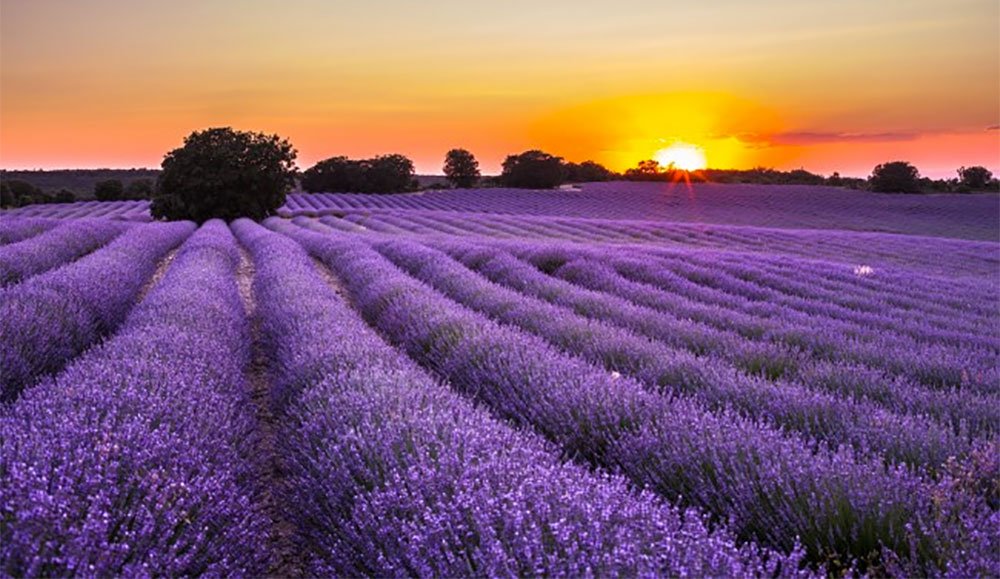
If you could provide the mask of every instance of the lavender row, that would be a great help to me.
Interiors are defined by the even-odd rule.
[[[0,365],[4,369],[0,378],[0,401],[10,401],[42,376],[59,370],[72,358],[113,330],[122,322],[155,270],[158,262],[167,252],[181,243],[194,229],[194,224],[185,221],[166,224],[148,224],[133,228],[105,247],[71,264],[30,279],[16,286],[0,290]]]
[[[256,507],[251,448],[253,417],[242,375],[249,356],[246,317],[233,277],[238,255],[232,236],[222,222],[209,222],[187,240],[164,278],[130,316],[116,336],[82,356],[63,373],[26,393],[0,419],[0,574],[15,576],[222,576],[263,574],[265,520]]]
[[[935,519],[930,484],[899,469],[857,459],[848,451],[810,453],[798,442],[770,428],[732,413],[708,414],[692,402],[655,395],[628,378],[619,377],[562,354],[540,339],[503,327],[467,310],[408,277],[351,236],[327,237],[271,218],[266,224],[293,237],[337,272],[366,319],[417,360],[496,413],[517,424],[530,425],[558,445],[569,456],[621,472],[638,485],[704,509],[732,526],[738,537],[788,551],[798,536],[812,561],[848,566],[853,559],[863,566],[877,560],[887,564],[897,554],[906,568],[926,573],[953,565],[992,565],[996,557],[980,543],[973,527],[989,514],[977,506],[963,511],[969,518],[968,526]]]
[[[129,224],[104,220],[75,220],[65,222],[40,234],[25,240],[0,247],[0,287],[11,285],[31,276],[39,274],[85,255],[106,244],[130,228]]]
[[[591,319],[600,320],[673,346],[687,349],[700,357],[691,364],[698,369],[690,373],[698,377],[697,388],[705,387],[708,375],[735,386],[725,391],[734,403],[750,412],[762,412],[791,427],[835,444],[848,441],[854,428],[863,428],[859,438],[884,436],[883,442],[872,446],[886,449],[920,442],[922,428],[934,452],[915,462],[933,464],[966,446],[924,420],[920,415],[929,415],[949,426],[956,433],[971,436],[983,436],[993,434],[1000,424],[1000,409],[996,403],[978,397],[923,390],[915,394],[913,388],[887,389],[890,412],[917,416],[909,427],[900,427],[899,417],[891,417],[864,399],[871,398],[881,403],[881,398],[853,392],[858,404],[807,394],[814,389],[813,381],[830,373],[830,366],[792,357],[788,351],[762,348],[740,337],[634,304],[622,298],[586,289],[549,276],[504,252],[486,248],[479,244],[437,241],[429,244],[448,253],[492,281],[527,295],[541,299]],[[794,379],[796,383],[769,385],[731,373],[714,359],[727,360],[748,373],[761,372],[770,379]],[[664,367],[666,360],[684,358],[672,352],[669,357],[661,355],[637,365],[641,374],[649,375],[653,368]],[[788,396],[799,400],[786,409],[798,407],[804,414],[797,416],[775,411],[774,405]],[[874,384],[882,384],[882,377],[868,372],[862,375]],[[628,356],[638,356],[640,349],[628,347]],[[753,397],[769,390],[774,393],[761,398]],[[551,322],[532,321],[529,316],[528,323],[542,324]],[[683,377],[674,386],[685,384]],[[908,431],[914,436],[906,441]],[[719,395],[703,391],[702,395]]]
[[[520,215],[501,215],[460,211],[371,211],[372,220],[392,221],[396,226],[422,233],[445,232],[435,222],[463,230],[463,237],[469,234],[551,238],[562,238],[576,241],[645,244],[651,247],[665,245],[750,251],[807,258],[873,265],[877,268],[905,269],[949,276],[996,276],[1000,261],[995,241],[972,241],[835,230],[818,231],[777,229],[740,225],[721,225],[726,221],[692,224],[678,222],[676,216],[664,216],[663,220],[637,220],[603,219],[557,216],[536,217],[533,212]],[[607,200],[608,209],[612,209],[613,201]],[[413,222],[419,215],[420,225]]]
[[[21,218],[70,219],[83,218],[100,218],[142,222],[152,221],[149,211],[149,201],[142,200],[138,201],[87,201],[64,204],[37,204],[9,211],[11,216]]]
[[[989,393],[996,356],[984,350],[972,348],[958,349],[940,344],[919,344],[898,335],[856,326],[846,327],[838,321],[810,315],[760,301],[749,300],[732,289],[728,292],[702,285],[665,267],[660,267],[638,259],[625,257],[614,249],[601,250],[577,245],[506,243],[502,246],[543,270],[589,288],[613,293],[677,316],[689,317],[722,329],[732,329],[747,337],[781,342],[792,348],[800,348],[817,358],[860,362],[882,368],[934,387],[963,387]]]
[[[812,287],[838,291],[848,288],[855,293],[867,291],[872,295],[878,296],[904,311],[919,308],[949,316],[956,310],[985,316],[996,315],[995,310],[984,308],[980,300],[994,299],[998,296],[997,278],[998,270],[989,275],[954,279],[928,275],[916,276],[913,271],[899,272],[889,269],[872,270],[870,274],[865,274],[861,268],[847,268],[834,263],[812,260],[791,262],[768,255],[759,255],[756,263],[762,268],[783,276],[793,276],[806,267]],[[732,253],[720,255],[724,262],[738,263],[741,255]]]
[[[378,244],[376,248],[398,266],[457,302],[503,323],[515,326],[542,337],[564,351],[579,356],[608,370],[630,376],[652,391],[691,396],[705,407],[718,410],[731,407],[746,415],[804,434],[811,439],[811,445],[826,444],[832,449],[847,443],[861,451],[878,453],[888,461],[937,468],[950,457],[965,455],[969,444],[949,429],[926,419],[896,415],[870,403],[845,400],[810,391],[792,383],[773,383],[749,377],[712,358],[700,358],[641,337],[627,330],[573,314],[566,310],[496,285],[475,274],[439,252],[402,240]]]
[[[773,307],[838,321],[846,326],[883,329],[921,341],[962,346],[988,347],[994,350],[999,348],[996,336],[985,336],[978,332],[989,320],[950,308],[942,308],[932,299],[910,300],[903,306],[890,304],[894,299],[890,292],[868,292],[856,285],[842,286],[835,291],[819,289],[815,284],[798,282],[789,275],[771,273],[760,267],[755,260],[731,264],[723,263],[716,254],[705,255],[671,252],[668,258],[656,261],[694,281],[756,301],[765,301]],[[808,262],[797,262],[797,278],[811,281],[814,276]],[[914,279],[908,285],[918,285]]]
[[[57,225],[59,221],[39,218],[29,218],[7,217],[0,220],[0,245],[4,245],[17,242],[24,240],[48,230]]]
[[[900,335],[867,327],[862,323],[846,324],[826,316],[820,304],[808,306],[812,314],[761,299],[749,300],[741,291],[750,289],[741,284],[727,283],[720,274],[705,268],[695,274],[698,284],[713,284],[716,290],[725,294],[724,302],[731,306],[750,303],[743,310],[749,313],[766,311],[771,318],[783,328],[794,329],[812,336],[818,350],[831,350],[851,360],[882,367],[896,374],[907,376],[929,386],[943,388],[967,388],[988,393],[996,391],[1000,380],[996,364],[997,354],[981,348],[959,348],[937,343],[918,342]],[[677,276],[694,281],[682,272],[691,270],[690,266],[671,265],[662,267],[634,260],[612,262],[617,272],[629,279],[666,290],[674,289],[673,282]]]
[[[994,396],[958,390],[928,388],[903,377],[890,375],[883,370],[845,359],[843,349],[851,344],[836,340],[836,336],[825,336],[802,329],[783,327],[777,322],[703,303],[691,302],[678,292],[662,292],[650,286],[629,281],[601,262],[575,259],[559,267],[552,273],[555,277],[589,289],[668,313],[689,318],[720,329],[732,329],[749,339],[767,339],[794,349],[803,349],[816,360],[803,360],[796,365],[795,376],[800,382],[809,386],[854,397],[874,400],[896,412],[931,415],[962,431],[964,423],[972,435],[982,435],[996,432],[1000,419],[1000,406]]]
[[[991,195],[902,197],[830,187],[697,184],[691,186],[656,183],[609,183],[585,183],[581,189],[542,191],[496,188],[492,189],[429,191],[417,195],[291,194],[282,213],[288,215],[351,210],[382,211],[418,210],[622,219],[632,219],[799,228],[868,230],[995,241],[1000,219],[1000,200]]]
[[[258,271],[254,289],[257,300],[270,306],[260,310],[263,339],[268,344],[281,420],[281,455],[287,457],[289,518],[294,521],[312,575],[438,576],[563,575],[768,575],[779,562],[773,554],[767,571],[751,548],[739,549],[724,534],[708,532],[699,517],[670,508],[648,493],[632,494],[620,479],[596,475],[576,466],[560,465],[551,447],[527,433],[513,430],[463,401],[380,340],[315,271],[314,262],[293,242],[247,221],[237,221],[232,227],[252,254]],[[787,574],[796,568],[795,560],[783,560],[781,569]]]

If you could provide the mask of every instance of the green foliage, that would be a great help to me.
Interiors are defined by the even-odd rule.
[[[100,201],[115,201],[123,199],[124,191],[123,183],[117,179],[110,179],[101,181],[95,184],[94,191],[95,198]]]
[[[961,184],[971,190],[981,190],[985,189],[989,186],[993,176],[992,172],[981,166],[963,167],[957,170]]]
[[[501,182],[508,187],[538,189],[555,188],[565,180],[565,169],[560,157],[554,156],[539,150],[529,150],[517,155],[511,155],[506,158],[502,166]]]
[[[895,161],[877,165],[869,178],[869,185],[871,190],[879,192],[910,193],[920,193],[920,176],[917,168],[905,161]]]
[[[475,158],[472,153],[464,149],[457,148],[449,150],[446,154],[443,171],[448,181],[458,188],[467,188],[475,186],[481,175],[478,162]]]
[[[294,164],[296,152],[290,143],[277,135],[238,131],[225,127],[193,132],[184,140],[184,146],[168,152],[162,163],[162,170],[157,183],[157,195],[151,206],[152,216],[158,219],[178,220],[187,219],[202,223],[213,218],[228,220],[244,217],[260,220],[270,215],[284,204],[286,196],[295,183],[296,171]]]
[[[343,156],[334,157],[321,161],[303,173],[301,184],[302,188],[310,192],[398,193],[412,190],[416,188],[414,180],[415,170],[411,160],[401,154],[390,154],[362,160],[353,160]]]
[[[153,196],[153,181],[150,179],[137,179],[129,183],[129,184],[125,189],[123,199],[132,200],[138,200],[151,199]]]

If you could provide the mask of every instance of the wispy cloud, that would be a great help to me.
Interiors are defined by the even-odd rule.
[[[790,132],[773,135],[769,139],[772,143],[782,145],[803,145],[821,143],[850,142],[888,142],[909,141],[918,138],[921,134],[913,132],[882,132],[876,133],[854,132],[816,132],[807,131],[803,132]]]
[[[993,125],[986,128],[987,131],[1000,131],[1000,125]]]

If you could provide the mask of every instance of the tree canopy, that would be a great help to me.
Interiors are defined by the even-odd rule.
[[[470,151],[463,149],[458,148],[449,150],[446,154],[443,170],[446,179],[456,187],[465,188],[473,187],[477,182],[481,175],[479,168],[479,163]]]
[[[960,184],[974,190],[986,189],[991,183],[993,176],[992,172],[984,167],[980,166],[963,167],[957,170],[960,180]]]
[[[301,181],[302,188],[310,192],[398,193],[413,190],[415,170],[412,160],[400,154],[389,154],[367,159],[355,160],[342,156],[332,157],[319,162],[304,172]]]
[[[229,220],[244,217],[260,220],[270,215],[285,203],[286,195],[294,185],[296,174],[294,162],[297,153],[288,141],[276,135],[238,131],[225,127],[193,132],[185,140],[183,146],[168,152],[162,163],[162,171],[157,182],[157,194],[150,208],[154,218],[189,219],[201,223],[214,217]]]
[[[905,161],[895,161],[877,165],[869,178],[869,184],[872,191],[883,192],[914,193],[920,192],[920,176],[917,168]]]
[[[558,187],[565,179],[565,169],[561,158],[539,150],[531,150],[515,155],[508,155],[502,165],[501,182],[505,187],[543,189]]]

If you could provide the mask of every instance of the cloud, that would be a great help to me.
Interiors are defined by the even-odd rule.
[[[776,145],[805,145],[821,143],[854,142],[887,142],[910,141],[918,138],[921,134],[908,132],[888,132],[874,133],[852,132],[822,132],[805,131],[801,132],[791,132],[781,133],[769,136],[767,140]]]
[[[987,131],[1000,131],[1000,125],[993,125],[986,128]]]

